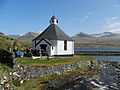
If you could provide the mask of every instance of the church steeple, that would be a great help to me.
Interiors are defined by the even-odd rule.
[[[50,24],[57,24],[58,23],[58,19],[54,16],[52,16],[52,18],[50,20]]]

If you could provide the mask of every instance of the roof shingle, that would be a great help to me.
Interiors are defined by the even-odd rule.
[[[46,28],[45,31],[43,31],[40,35],[33,39],[33,41],[36,40],[40,40],[44,38],[44,39],[53,40],[66,40],[73,41],[73,39],[66,34],[55,24],[52,24]]]

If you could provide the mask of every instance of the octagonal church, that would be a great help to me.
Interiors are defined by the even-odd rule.
[[[51,20],[50,18],[50,24],[42,33],[32,40],[33,49],[35,49],[46,50],[50,56],[70,56],[74,55],[74,40],[66,34],[59,28],[57,24],[58,24],[58,20],[55,16],[52,16]]]

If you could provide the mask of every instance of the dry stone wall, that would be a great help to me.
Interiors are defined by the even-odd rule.
[[[29,80],[33,78],[37,78],[45,76],[54,75],[59,75],[64,74],[70,71],[72,71],[78,68],[85,66],[93,67],[97,65],[96,60],[92,61],[81,61],[70,64],[56,65],[41,66],[23,66],[15,65],[15,66],[11,73],[10,72],[11,77],[15,80],[20,80],[21,83],[27,80]]]

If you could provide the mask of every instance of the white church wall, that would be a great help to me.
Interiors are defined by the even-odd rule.
[[[51,48],[51,55],[56,55],[57,53],[57,41],[55,40],[50,40],[50,42],[53,46]]]
[[[74,41],[72,41],[72,52],[74,55]]]
[[[74,48],[73,50],[74,46],[73,47],[74,42],[72,41],[67,41],[67,50],[64,50],[64,41],[62,40],[58,40],[57,43],[57,55],[70,55],[74,54]]]

